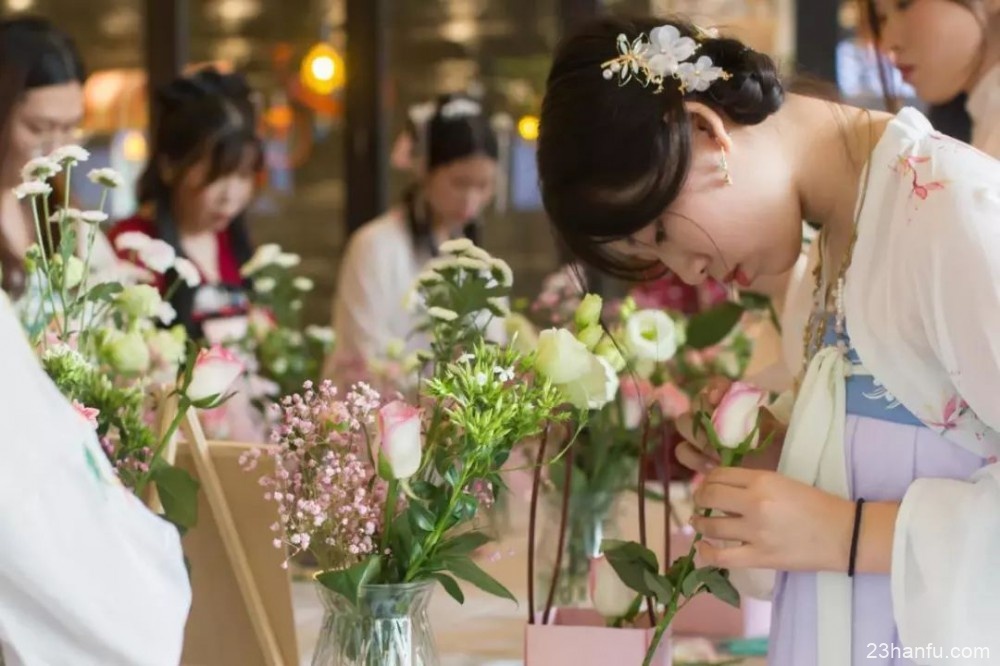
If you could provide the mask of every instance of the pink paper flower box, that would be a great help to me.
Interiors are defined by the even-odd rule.
[[[655,629],[643,628],[609,628],[602,617],[594,610],[581,608],[561,608],[552,610],[549,624],[541,624],[541,617],[536,624],[526,626],[525,641],[525,666],[641,666]],[[656,666],[671,666],[670,634],[669,629],[659,647],[652,663]]]

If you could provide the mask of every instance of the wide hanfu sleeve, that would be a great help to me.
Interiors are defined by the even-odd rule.
[[[987,456],[984,467],[968,480],[924,478],[914,481],[903,498],[896,523],[891,575],[894,611],[902,645],[914,648],[932,646],[916,664],[993,663],[1000,658],[1000,464]],[[912,272],[916,279],[919,319],[929,350],[956,391],[940,397],[938,430],[946,435],[966,428],[977,438],[984,438],[987,431],[1000,431],[1000,167],[991,169],[998,177],[975,187],[961,187],[958,192],[923,192],[950,201],[947,209],[937,206],[927,208],[951,213],[931,220],[912,219],[913,228],[915,261]]]

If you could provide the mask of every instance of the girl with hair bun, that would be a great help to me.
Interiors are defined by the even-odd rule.
[[[345,385],[361,378],[370,379],[369,366],[384,357],[394,342],[405,340],[409,352],[424,347],[424,339],[410,336],[417,322],[404,306],[405,297],[425,265],[438,255],[438,247],[446,240],[463,237],[479,245],[482,213],[493,198],[497,179],[498,141],[487,114],[477,99],[460,94],[443,95],[431,106],[410,114],[408,132],[411,140],[398,151],[407,154],[397,165],[413,172],[418,180],[407,190],[400,205],[359,228],[349,240],[341,263],[333,307],[333,325],[336,335],[336,348],[326,364],[326,375]],[[487,329],[492,337],[502,336],[502,322],[494,320]]]
[[[747,593],[768,596],[775,603],[768,661],[773,666],[844,666],[848,664],[947,664],[966,649],[983,648],[1000,655],[1000,569],[1000,463],[1000,347],[995,342],[1000,312],[1000,161],[935,132],[925,117],[910,107],[893,116],[786,93],[772,61],[736,40],[712,35],[683,20],[603,18],[582,27],[560,45],[550,70],[541,115],[538,157],[543,201],[559,239],[578,257],[612,274],[641,278],[668,269],[691,285],[713,278],[740,285],[790,270],[800,255],[803,218],[820,224],[820,263],[815,274],[814,299],[800,350],[803,361],[789,414],[775,404],[767,427],[775,432],[774,456],[759,456],[744,468],[722,468],[689,427],[678,457],[706,477],[694,496],[700,514],[692,522],[708,539],[698,547],[702,562],[732,569]],[[708,410],[721,397],[705,395]]]

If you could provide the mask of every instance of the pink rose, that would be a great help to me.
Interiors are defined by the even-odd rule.
[[[760,409],[767,403],[768,395],[766,391],[744,382],[734,382],[720,402],[712,416],[712,424],[721,445],[730,449],[738,448],[755,430],[758,420]],[[750,448],[757,448],[757,435]]]
[[[100,413],[100,410],[87,407],[75,400],[72,402],[72,406],[77,413],[86,421],[89,426],[96,430],[99,426],[97,418]]]
[[[233,352],[219,345],[215,345],[208,349],[202,349],[197,356],[193,372],[193,376],[187,390],[187,397],[193,402],[198,402],[214,396],[221,397],[244,371],[244,364]]]
[[[392,472],[393,477],[397,479],[408,478],[417,472],[420,466],[422,453],[421,416],[420,410],[405,402],[397,400],[389,403],[380,408],[378,412],[378,426],[381,439],[381,451]]]
[[[682,415],[688,413],[691,408],[690,397],[674,384],[669,382],[654,389],[652,397],[653,401],[659,404],[661,410],[665,418],[672,419],[676,419]]]

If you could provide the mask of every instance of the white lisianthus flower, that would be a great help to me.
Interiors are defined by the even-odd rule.
[[[580,304],[577,308],[574,315],[574,321],[579,331],[589,327],[599,325],[602,312],[603,301],[600,295],[592,293],[588,293],[582,300]]]
[[[617,372],[621,372],[625,369],[627,362],[618,346],[611,337],[607,336],[601,339],[592,352],[608,361]]]
[[[588,365],[587,372],[577,380],[557,385],[560,390],[567,398],[569,402],[579,409],[601,409],[615,398],[619,385],[619,377],[609,362],[603,358],[591,354]]]
[[[314,282],[310,278],[304,277],[298,277],[293,280],[293,285],[296,289],[300,291],[305,292],[311,291],[314,287]]]
[[[120,372],[128,374],[139,374],[147,371],[150,363],[150,355],[148,347],[140,331],[125,333],[112,329],[108,334],[104,342],[103,349],[111,365]]]
[[[90,152],[78,145],[68,145],[57,148],[49,155],[49,159],[64,166],[74,166],[80,162],[87,161],[90,157]]]
[[[242,277],[249,277],[267,266],[274,264],[276,260],[282,253],[279,245],[272,243],[268,243],[258,247],[251,259],[242,266],[240,272]]]
[[[34,180],[24,182],[16,187],[12,190],[19,201],[27,197],[43,196],[47,196],[52,192],[52,188],[48,183],[41,181]]]
[[[153,317],[159,313],[163,301],[157,289],[151,285],[140,284],[127,286],[116,298],[116,302],[121,310],[132,317],[141,319]]]
[[[442,254],[458,255],[462,254],[475,247],[471,240],[463,238],[446,241],[440,245],[439,250]]]
[[[664,362],[672,358],[677,350],[677,343],[674,322],[666,313],[658,310],[646,309],[634,313],[628,320],[626,324],[626,343],[629,350],[637,359],[658,362]]]
[[[167,326],[173,323],[177,316],[177,313],[174,307],[167,301],[161,301],[157,309],[156,315],[162,324]]]
[[[554,384],[561,385],[579,380],[590,371],[593,356],[582,342],[566,329],[557,329],[553,328],[542,331],[538,339],[535,367],[542,374],[550,379]]]
[[[266,277],[256,280],[253,284],[254,290],[261,294],[267,294],[274,290],[276,283],[277,285],[275,278]]]
[[[150,239],[149,243],[144,247],[140,248],[137,252],[139,259],[145,267],[159,274],[163,274],[173,267],[176,259],[176,252],[172,246],[164,241],[157,239]]]
[[[433,318],[448,322],[456,320],[459,315],[454,311],[444,308],[435,306],[428,309],[427,314]]]
[[[43,181],[53,177],[62,170],[62,166],[57,162],[47,157],[39,157],[31,160],[25,164],[21,171],[21,176],[24,181]]]
[[[577,333],[577,338],[587,347],[588,351],[594,351],[604,336],[604,331],[599,325],[593,324],[584,328]]]
[[[174,269],[182,281],[190,288],[194,288],[200,285],[202,281],[200,272],[194,264],[189,260],[182,257],[178,257],[175,262]]]
[[[283,268],[291,268],[297,266],[301,261],[300,255],[293,253],[286,253],[282,252],[275,258],[274,263]]]
[[[149,236],[140,232],[130,231],[122,234],[115,239],[115,246],[119,251],[124,252],[132,251],[137,252],[147,247],[153,239]]]
[[[88,175],[88,179],[95,184],[111,189],[115,189],[124,185],[124,178],[116,170],[109,168],[100,168],[89,171]]]

